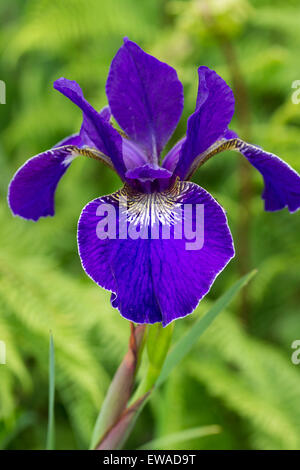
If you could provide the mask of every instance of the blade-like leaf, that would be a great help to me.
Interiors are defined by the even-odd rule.
[[[54,412],[55,390],[55,362],[54,343],[52,333],[50,333],[49,352],[49,394],[48,417],[48,426],[46,446],[46,450],[54,450]]]
[[[221,430],[220,426],[216,425],[212,425],[208,426],[203,426],[195,428],[192,428],[175,433],[150,441],[143,445],[139,447],[139,450],[146,449],[157,449],[166,448],[170,449],[170,446],[184,442],[193,439],[219,433]]]
[[[201,318],[195,323],[191,330],[182,337],[170,352],[167,357],[159,377],[156,383],[156,386],[161,385],[166,379],[170,373],[190,350],[204,332],[210,325],[220,312],[226,308],[234,297],[250,280],[256,273],[256,269],[249,273],[240,279],[216,301],[210,310]]]

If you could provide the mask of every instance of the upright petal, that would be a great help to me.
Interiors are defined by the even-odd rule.
[[[106,118],[96,111],[85,99],[81,89],[76,82],[64,78],[60,78],[54,82],[54,88],[58,90],[76,104],[82,111],[84,116],[83,127],[82,131],[99,151],[109,156],[116,170],[122,179],[126,170],[122,155],[122,139],[118,132],[110,125]]]
[[[223,137],[231,120],[234,113],[234,97],[231,89],[221,77],[215,72],[204,66],[198,68],[199,84],[198,93],[195,112],[190,117],[188,121],[186,140],[182,146],[178,163],[175,169],[175,175],[183,179],[187,176],[190,167],[195,159],[212,145],[217,140]]]
[[[178,182],[170,189],[159,193],[145,194],[136,192],[126,186],[118,192],[92,201],[83,209],[78,226],[78,245],[82,264],[87,274],[99,285],[113,292],[112,303],[126,319],[139,323],[150,323],[161,322],[165,325],[177,318],[185,316],[193,311],[202,297],[208,292],[215,278],[234,255],[232,239],[224,211],[208,193],[194,183]],[[198,207],[203,208],[202,217],[198,218]],[[194,240],[189,230],[195,230]],[[180,213],[184,213],[182,220],[178,217]],[[169,237],[167,228],[168,224],[170,229]]]
[[[168,65],[147,54],[135,43],[125,39],[124,44],[119,50],[112,62],[109,73],[106,88],[109,104],[113,114],[119,124],[130,138],[144,149],[150,162],[157,163],[161,151],[173,132],[180,118],[183,107],[183,88],[174,69]]]
[[[111,113],[110,107],[108,106],[106,106],[102,108],[99,113],[102,118],[107,122],[109,122],[111,118],[112,114]]]
[[[168,170],[173,172],[176,167],[179,160],[179,158],[181,150],[183,144],[186,139],[186,137],[184,137],[178,141],[171,149],[167,154],[164,159],[162,163],[162,167],[167,169]]]
[[[125,165],[128,170],[133,169],[147,163],[148,161],[146,156],[139,146],[133,143],[133,142],[126,138],[122,138],[122,145],[123,157]]]
[[[83,113],[83,121],[81,126],[80,133],[82,144],[87,145],[91,147],[96,147],[98,142],[97,141],[97,134],[96,137],[96,143],[93,138],[94,134],[94,125],[90,123],[90,119]],[[109,106],[105,106],[99,113],[100,117],[106,122],[109,123],[111,118],[111,112]],[[102,144],[100,149],[98,150],[104,152],[104,147]]]

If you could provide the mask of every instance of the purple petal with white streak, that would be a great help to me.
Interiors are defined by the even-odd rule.
[[[162,322],[164,326],[175,319],[191,313],[196,307],[199,301],[209,290],[216,277],[234,255],[233,243],[224,211],[211,195],[195,184],[186,182],[179,182],[169,191],[153,194],[135,193],[124,188],[117,193],[96,199],[88,204],[83,210],[78,223],[78,246],[83,267],[88,275],[99,285],[113,292],[112,303],[126,319],[139,323],[149,323]],[[197,249],[187,249],[187,237],[162,239],[162,228],[166,222],[168,213],[174,207],[183,209],[187,203],[193,210],[192,223],[195,224],[195,210],[198,204],[204,204],[204,244]],[[148,220],[146,229],[159,226],[159,236],[146,239],[136,238],[121,239],[119,224],[124,214],[131,216],[131,223],[137,222],[136,229],[144,233],[141,221]],[[102,223],[112,207],[117,217],[116,233],[111,232],[110,238],[99,238],[98,223]],[[119,213],[119,202],[126,196],[128,203],[128,212],[122,205]],[[128,231],[129,222],[124,224]],[[177,226],[176,222],[172,230]]]

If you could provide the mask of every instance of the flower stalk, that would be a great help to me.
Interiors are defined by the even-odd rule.
[[[137,418],[148,398],[159,376],[171,343],[173,328],[173,323],[163,329],[161,324],[148,325],[145,334],[145,326],[141,325],[134,327],[131,322],[131,332],[128,350],[114,377],[106,395],[94,432],[91,448],[95,448],[98,450],[109,450],[120,449],[125,442],[130,433],[133,428]],[[127,407],[131,394],[137,370],[139,366],[144,347],[145,343],[148,359],[148,364],[145,375],[130,402],[130,406]]]
[[[139,362],[139,358],[143,348],[143,341],[145,330],[145,325],[139,325],[135,328],[132,322],[130,325],[131,331],[128,350],[123,359],[110,385],[102,406],[94,431],[91,446],[91,448],[95,448],[100,443],[110,430],[114,428],[115,424],[119,421],[125,410],[132,391],[133,386],[136,373]]]

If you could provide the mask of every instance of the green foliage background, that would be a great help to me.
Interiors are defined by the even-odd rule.
[[[109,64],[125,35],[136,41],[148,51],[176,67],[185,89],[185,111],[172,142],[184,135],[188,115],[193,110],[197,88],[197,66],[204,64],[214,68],[232,85],[232,71],[221,46],[224,39],[235,53],[249,99],[251,140],[282,157],[299,172],[300,105],[291,103],[292,82],[300,78],[300,9],[298,0],[102,0],[7,0],[0,3],[0,79],[7,83],[6,105],[1,105],[0,179],[0,339],[7,343],[7,365],[0,365],[0,449],[45,449],[47,417],[49,329],[53,332],[56,350],[56,446],[61,449],[86,448],[109,381],[126,349],[129,333],[128,323],[110,305],[108,293],[95,286],[83,272],[77,253],[76,226],[81,209],[89,200],[118,189],[119,179],[106,168],[93,161],[78,160],[65,176],[56,196],[56,216],[33,223],[12,217],[6,203],[7,185],[14,172],[25,160],[77,130],[81,121],[80,111],[52,89],[52,81],[61,76],[77,80],[94,106],[99,109],[107,103],[104,90]],[[278,213],[264,213],[261,199],[262,183],[260,175],[249,167],[245,177],[252,179],[250,195],[241,194],[245,172],[241,170],[240,157],[234,153],[225,153],[214,158],[197,173],[195,180],[213,194],[226,209],[239,255],[225,270],[192,316],[176,322],[175,337],[180,337],[221,293],[237,279],[245,267],[259,269],[258,274],[248,288],[246,300],[237,299],[231,310],[221,314],[189,356],[145,408],[128,443],[127,448],[136,448],[151,440],[193,427],[216,424],[222,427],[220,433],[171,445],[176,449],[300,449],[300,367],[291,363],[291,343],[300,337],[299,239],[300,223],[298,214],[291,215],[285,210]],[[238,116],[234,120],[234,128],[244,132]],[[207,10],[214,23],[212,28],[207,20]]]

